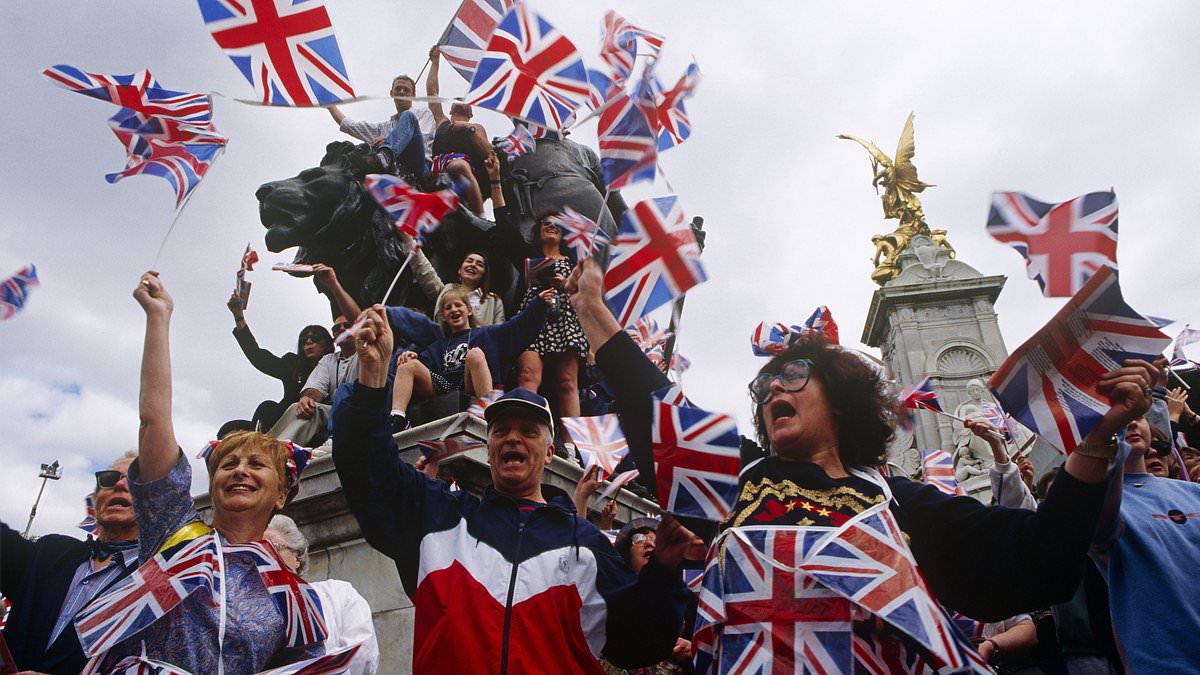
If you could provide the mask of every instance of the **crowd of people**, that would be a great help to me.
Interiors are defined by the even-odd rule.
[[[1192,590],[1192,568],[1200,558],[1200,422],[1183,389],[1168,390],[1165,364],[1130,360],[1098,380],[1112,408],[1061,465],[1037,478],[1023,456],[1010,457],[995,427],[971,418],[963,426],[991,447],[994,506],[879,471],[898,419],[894,393],[875,368],[815,333],[768,359],[748,383],[756,438],[744,440],[736,503],[727,519],[702,538],[671,514],[616,523],[612,501],[589,513],[598,471],[586,470],[573,497],[543,490],[543,473],[552,461],[575,461],[560,419],[615,411],[643,486],[654,486],[651,395],[672,383],[617,321],[604,300],[601,264],[568,252],[553,213],[537,213],[529,241],[513,241],[494,146],[464,103],[414,110],[415,80],[401,75],[391,84],[397,113],[380,124],[357,121],[330,107],[340,129],[372,147],[370,170],[446,178],[464,185],[464,207],[481,216],[489,199],[509,260],[491,260],[485,250],[464,251],[453,279],[445,280],[420,252],[412,258],[413,281],[434,305],[432,317],[405,306],[359,306],[329,266],[315,265],[316,282],[338,309],[329,330],[313,324],[300,330],[295,351],[278,356],[256,343],[237,295],[229,299],[237,342],[254,368],[282,382],[284,398],[259,404],[250,419],[227,423],[205,453],[212,523],[202,520],[190,493],[191,467],[174,434],[169,331],[174,302],[157,272],[143,274],[133,294],[146,316],[140,383],[138,449],[96,473],[94,538],[49,535],[28,542],[4,524],[0,590],[13,604],[3,636],[19,669],[45,673],[114,672],[156,662],[192,673],[257,673],[273,667],[346,653],[346,672],[376,673],[381,645],[411,642],[412,669],[424,673],[664,673],[810,669],[816,672],[906,672],[1107,673],[1187,670],[1196,652],[1191,634],[1200,628],[1200,603]],[[345,497],[368,544],[394,561],[414,611],[412,634],[376,634],[369,603],[347,582],[306,581],[309,545],[286,511],[311,452],[331,454]],[[484,410],[490,485],[479,495],[460,490],[401,460],[395,436],[422,421],[413,406],[447,396],[457,405],[503,390]],[[808,563],[809,547],[861,547],[867,535],[887,564],[858,576],[912,603],[921,631],[871,594],[850,592]],[[488,283],[493,264],[528,269],[525,258],[543,259],[516,298],[502,298]],[[436,98],[439,55],[434,49],[426,93]],[[127,609],[140,596],[153,596],[156,609]],[[699,582],[684,584],[684,569],[699,570]],[[792,292],[787,279],[778,279],[775,291]]]

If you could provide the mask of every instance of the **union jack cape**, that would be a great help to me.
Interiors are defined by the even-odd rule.
[[[430,193],[424,193],[415,189],[399,178],[385,174],[370,174],[365,177],[364,184],[369,193],[392,220],[397,230],[405,233],[417,241],[423,244],[429,234],[437,228],[443,218],[452,211],[459,207],[459,197],[451,190],[441,190]]]
[[[268,592],[285,621],[285,638],[289,647],[295,647],[323,641],[328,635],[318,595],[302,578],[286,567],[272,545],[265,540],[246,544],[224,546],[225,555],[241,555],[253,561]]]
[[[1097,425],[1110,406],[1108,400],[1096,387],[1104,372],[1116,369],[1127,359],[1154,360],[1169,344],[1170,338],[1125,302],[1121,293],[1117,271],[1102,266],[1075,296],[1043,327],[1010,355],[991,378],[989,384],[1003,408],[1017,420],[1040,435],[1057,448],[1069,453]]]
[[[203,20],[215,41],[254,88],[256,97],[263,105],[284,106],[316,106],[352,100],[355,95],[323,0],[197,0]]]
[[[486,49],[497,24],[513,4],[513,0],[463,0],[439,42],[442,56],[468,83],[472,81],[480,56]]]
[[[19,270],[15,274],[0,282],[0,320],[6,320],[12,318],[25,304],[32,287],[40,285],[35,265],[31,264]]]
[[[260,672],[256,675],[339,675],[349,672],[353,658],[361,647],[360,643],[329,652],[321,656]],[[192,675],[168,663],[149,658],[144,653],[139,656],[130,656],[123,659],[115,665],[108,675]]]
[[[1028,277],[1036,280],[1046,297],[1068,297],[1074,295],[1099,268],[1106,266],[1116,267],[1116,255],[1118,224],[1118,206],[1114,192],[1094,192],[1059,204],[1045,203],[1019,192],[995,192],[993,196],[987,223],[987,231],[993,238],[1014,248],[1026,259]]]
[[[629,326],[643,316],[706,280],[707,276],[700,258],[700,250],[677,197],[670,195],[639,202],[623,216],[618,236],[612,248],[612,257],[605,275],[605,296],[620,325]]]
[[[585,472],[594,466],[600,466],[602,479],[614,474],[616,467],[629,451],[628,444],[621,429],[617,415],[613,414],[591,417],[565,417],[560,420],[570,435],[584,462]]]
[[[709,412],[699,408],[676,406],[659,399],[653,399],[652,445],[659,499],[665,510],[678,515],[695,517],[719,522],[727,517],[737,497],[737,478],[740,467],[740,443],[735,420],[729,415]]]
[[[517,2],[509,9],[496,26],[488,42],[487,51],[481,54],[465,102],[529,121],[541,126],[558,130],[589,95],[589,83],[585,66],[573,43],[542,17],[531,10],[523,3]]]
[[[700,587],[695,638],[697,672],[891,673],[896,672],[927,672],[924,663],[941,672],[992,673],[931,595],[885,500],[836,528],[819,526],[799,527],[761,526],[728,528],[711,547]],[[853,629],[855,610],[868,613],[905,638],[901,653],[888,653],[876,640],[864,638]],[[878,484],[883,482],[855,468],[852,472]],[[903,652],[910,645],[917,653]]]

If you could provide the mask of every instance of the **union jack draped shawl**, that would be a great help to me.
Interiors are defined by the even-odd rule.
[[[203,19],[213,38],[255,90],[256,98],[266,105],[293,106],[317,106],[354,99],[355,95],[323,0],[197,0]]]
[[[694,643],[698,673],[763,672],[783,673],[920,672],[992,672],[932,597],[885,500],[836,527],[823,526],[760,526],[727,528],[710,548],[701,584]],[[869,640],[854,630],[854,624],[873,617],[883,620],[890,631],[904,636],[904,642],[885,642],[876,630]],[[852,469],[852,473],[881,487],[890,499],[886,484],[871,472]]]

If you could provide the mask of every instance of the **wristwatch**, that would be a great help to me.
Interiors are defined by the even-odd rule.
[[[989,658],[987,662],[991,663],[999,659],[1001,655],[1002,650],[998,644],[994,639],[989,638],[984,641],[991,644],[993,648],[992,653]]]
[[[1085,440],[1077,445],[1073,452],[1089,457],[1100,459],[1109,460],[1115,457],[1117,449],[1116,438],[1115,434],[1101,442]]]

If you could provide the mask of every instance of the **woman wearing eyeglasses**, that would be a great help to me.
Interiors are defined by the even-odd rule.
[[[249,674],[322,654],[323,634],[295,627],[315,625],[319,610],[298,594],[278,590],[300,586],[304,582],[287,571],[276,550],[262,539],[269,520],[294,495],[303,462],[288,445],[256,432],[238,431],[211,445],[204,455],[212,504],[212,528],[202,523],[191,496],[191,465],[175,438],[172,417],[172,381],[168,334],[173,302],[154,271],[143,274],[133,295],[147,315],[140,381],[138,459],[129,466],[127,479],[138,526],[141,567],[135,575],[96,600],[75,618],[75,626],[90,662],[85,672],[109,672],[128,659],[142,658],[166,663],[193,673]],[[157,608],[148,624],[139,604],[127,600],[140,594],[153,597]],[[298,600],[293,611],[287,609],[291,600]]]
[[[884,672],[922,660],[931,666],[985,669],[965,641],[957,640],[932,598],[977,620],[997,620],[1068,598],[1078,585],[1087,547],[1103,501],[1105,470],[1115,451],[1104,440],[1148,408],[1156,368],[1140,361],[1102,376],[1099,386],[1114,402],[1098,428],[1070,457],[1038,512],[984,506],[972,498],[948,496],[931,486],[896,477],[883,479],[872,467],[882,463],[895,419],[893,400],[877,372],[853,353],[815,337],[776,355],[761,368],[749,384],[755,431],[768,456],[741,469],[737,501],[712,544],[701,597],[701,616],[695,639],[698,671],[727,669],[756,649],[784,662],[809,661],[833,673],[869,668]],[[669,384],[620,327],[602,300],[602,275],[596,263],[586,259],[568,281],[568,292],[616,399],[630,451],[648,485],[654,485],[650,432],[650,393]],[[764,615],[743,602],[757,598],[773,609]]]

